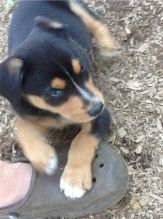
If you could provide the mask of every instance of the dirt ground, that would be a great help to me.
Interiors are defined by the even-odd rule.
[[[104,94],[107,106],[111,113],[112,117],[112,133],[105,138],[105,142],[111,144],[124,158],[128,165],[129,177],[129,189],[126,195],[117,205],[112,208],[99,213],[93,216],[91,215],[82,219],[159,219],[163,218],[163,40],[163,14],[160,13],[163,11],[163,4],[162,0],[90,0],[90,7],[97,11],[103,21],[105,21],[116,39],[122,47],[122,53],[117,57],[106,61],[98,60],[96,65],[95,80]],[[7,101],[0,97],[0,159],[14,159],[22,155],[15,142],[13,132],[14,116]],[[6,56],[7,52],[6,42],[9,17],[7,13],[5,0],[1,0],[0,5],[0,61]],[[63,133],[59,133],[56,142],[63,141],[66,137],[62,138]],[[64,132],[69,132],[69,129]]]

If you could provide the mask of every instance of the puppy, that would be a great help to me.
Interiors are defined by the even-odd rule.
[[[93,36],[101,49],[101,53],[110,53],[116,48],[115,44],[108,31],[105,25],[101,23],[97,17],[87,6],[83,1],[43,1],[20,1],[13,15],[9,33],[9,57],[0,64],[0,94],[8,99],[12,105],[17,116],[16,131],[17,140],[22,148],[25,155],[37,170],[50,175],[54,173],[57,167],[57,156],[54,148],[49,144],[45,137],[48,127],[61,128],[71,124],[79,124],[81,127],[81,132],[73,139],[68,155],[68,160],[60,181],[60,187],[66,196],[73,199],[82,197],[86,191],[91,189],[92,185],[91,163],[101,138],[109,131],[110,118],[108,113],[104,106],[104,101],[103,96],[94,84],[90,75],[91,69],[91,56],[92,50],[91,35]]]

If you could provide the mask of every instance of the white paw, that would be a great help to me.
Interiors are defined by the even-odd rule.
[[[60,187],[61,191],[63,191],[66,197],[70,198],[71,199],[75,199],[80,198],[85,194],[86,190],[82,188],[80,188],[76,186],[72,186],[67,183],[67,182],[62,179],[61,179],[60,183]]]
[[[55,151],[54,154],[50,156],[47,167],[46,167],[44,172],[48,175],[53,175],[55,172],[58,166],[58,159],[56,153],[55,155]]]

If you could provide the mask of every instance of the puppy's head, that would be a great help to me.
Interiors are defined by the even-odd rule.
[[[43,20],[39,18],[37,21],[37,27],[24,43],[16,50],[14,55],[10,57],[0,64],[0,94],[7,98],[13,105],[21,104],[21,100],[23,99],[39,109],[45,110],[54,113],[56,113],[72,122],[79,123],[87,122],[95,118],[103,110],[104,104],[103,97],[99,90],[95,87],[89,74],[88,60],[85,57],[81,51],[77,50],[73,43],[68,37],[67,32],[61,24],[47,20]]]

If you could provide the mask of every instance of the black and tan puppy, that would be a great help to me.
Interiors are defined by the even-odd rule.
[[[57,156],[53,147],[48,144],[45,136],[46,132],[49,127],[61,128],[67,125],[75,123],[81,125],[81,131],[72,142],[68,156],[68,161],[61,179],[60,186],[67,197],[74,198],[78,198],[84,195],[87,190],[91,189],[92,184],[91,163],[100,140],[108,131],[109,125],[109,116],[107,111],[105,110],[103,97],[99,90],[94,86],[90,73],[92,47],[90,34],[93,36],[99,45],[102,53],[111,52],[115,49],[115,45],[107,29],[89,9],[82,1],[43,1],[20,1],[20,2],[14,13],[9,34],[9,57],[0,64],[0,94],[7,98],[11,103],[17,115],[17,139],[23,150],[26,156],[31,162],[35,168],[48,174],[53,174],[57,166]]]

